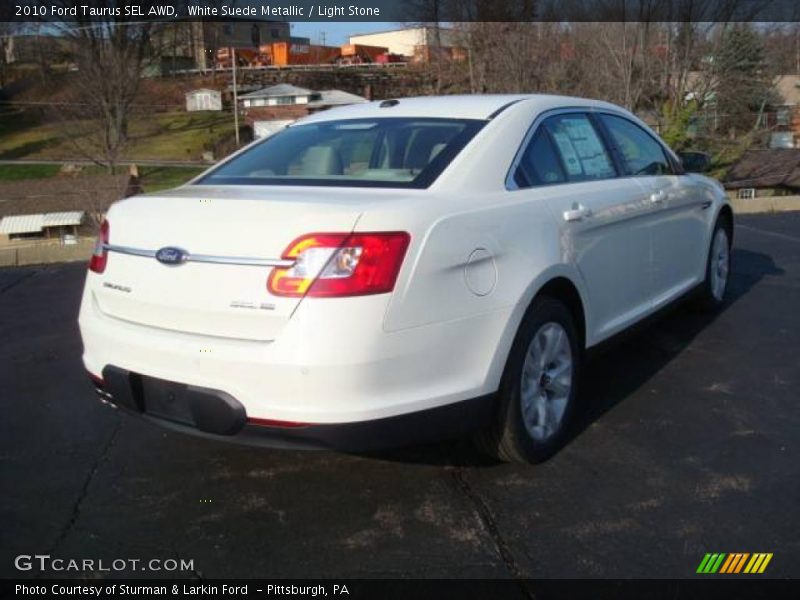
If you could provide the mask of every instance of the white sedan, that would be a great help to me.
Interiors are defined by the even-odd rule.
[[[584,351],[693,291],[711,309],[724,302],[729,270],[734,215],[718,182],[685,172],[678,158],[642,121],[619,107],[600,101],[544,95],[402,98],[316,113],[246,148],[178,189],[119,201],[110,208],[91,259],[79,319],[85,349],[83,360],[103,400],[170,427],[219,439],[293,447],[324,447],[351,451],[472,434],[483,447],[505,460],[537,462],[551,455],[563,441],[575,401]]]

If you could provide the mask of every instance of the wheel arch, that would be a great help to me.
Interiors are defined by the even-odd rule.
[[[536,298],[547,295],[563,302],[573,315],[580,337],[580,348],[585,349],[590,339],[591,315],[584,291],[577,272],[568,265],[558,265],[540,274],[529,286],[516,305],[496,350],[489,372],[488,387],[494,390],[498,389],[507,361],[523,320],[529,312]]]
[[[717,221],[722,220],[725,225],[729,240],[732,244],[734,233],[734,213],[729,203],[723,204],[718,213],[716,219]]]
[[[574,283],[568,278],[563,276],[559,276],[550,280],[544,285],[540,289],[533,297],[526,312],[527,313],[536,298],[546,295],[554,298],[564,303],[571,313],[580,337],[580,346],[583,350],[586,345],[586,317],[583,299]]]

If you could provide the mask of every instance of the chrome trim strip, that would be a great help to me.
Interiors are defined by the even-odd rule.
[[[203,263],[269,267],[290,267],[294,265],[296,261],[284,259],[270,259],[247,257],[238,257],[192,254],[188,254],[184,262],[194,262]],[[157,251],[112,244],[104,244],[103,246],[106,251],[149,258],[155,258]]]
[[[279,259],[266,259],[246,257],[234,257],[207,255],[199,255],[189,254],[187,258],[187,262],[195,262],[219,264],[225,264],[249,266],[288,267],[294,266],[295,260]]]
[[[156,251],[147,250],[130,247],[111,244],[103,244],[103,249],[112,252],[144,257],[155,258]]]

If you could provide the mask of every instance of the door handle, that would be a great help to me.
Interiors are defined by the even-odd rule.
[[[651,203],[656,204],[660,204],[664,202],[667,198],[666,192],[662,190],[658,190],[650,195],[650,199]]]
[[[586,207],[575,202],[570,210],[564,211],[563,216],[565,221],[569,222],[573,222],[580,221],[591,216],[592,215],[592,211]]]

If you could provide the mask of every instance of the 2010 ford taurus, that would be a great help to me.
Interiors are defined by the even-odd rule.
[[[213,438],[288,447],[322,447],[350,451],[471,434],[489,451],[505,460],[538,462],[562,445],[573,410],[585,351],[691,292],[709,309],[723,304],[729,275],[733,215],[720,185],[705,176],[685,173],[677,156],[639,119],[619,107],[600,101],[544,95],[416,98],[374,102],[313,114],[247,147],[181,188],[119,201],[108,212],[91,259],[79,318],[84,347],[83,360],[103,400],[167,426]]]

